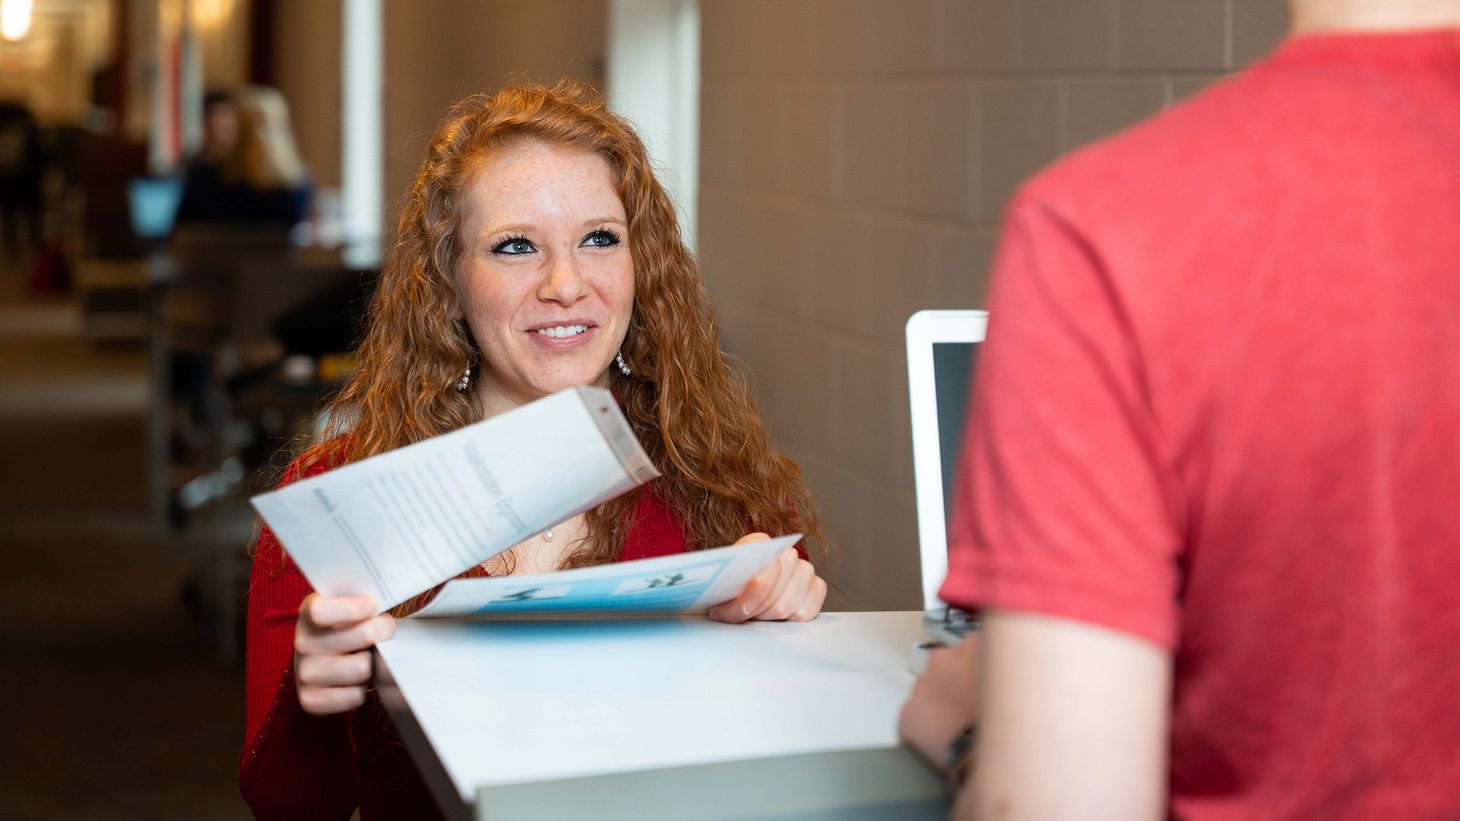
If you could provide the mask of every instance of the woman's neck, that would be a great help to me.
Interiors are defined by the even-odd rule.
[[[472,400],[479,413],[479,419],[485,420],[545,397],[547,394],[533,395],[524,395],[509,391],[493,379],[490,373],[479,367],[473,378],[472,393]],[[608,390],[612,381],[606,369],[591,385]]]
[[[480,419],[484,420],[514,409],[526,403],[527,400],[517,398],[504,392],[488,380],[481,379],[473,392],[473,400],[478,410]]]
[[[1351,31],[1391,31],[1414,30],[1460,26],[1460,0],[1290,0],[1291,30],[1294,34]]]

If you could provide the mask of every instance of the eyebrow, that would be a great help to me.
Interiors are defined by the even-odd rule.
[[[510,223],[500,226],[496,226],[482,232],[478,241],[485,241],[491,238],[504,233],[526,233],[537,227],[533,223]],[[605,224],[614,224],[627,226],[626,218],[614,216],[600,216],[586,220],[581,223],[582,227],[586,227]]]

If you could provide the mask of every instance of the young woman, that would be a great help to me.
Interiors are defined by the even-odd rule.
[[[439,124],[405,205],[395,246],[382,273],[355,376],[332,403],[333,432],[291,464],[286,482],[464,426],[573,385],[595,384],[612,390],[662,478],[523,542],[466,575],[528,573],[656,556],[789,532],[808,533],[803,550],[787,550],[737,596],[710,614],[724,621],[815,618],[828,589],[811,564],[823,551],[816,509],[791,462],[773,451],[744,382],[721,351],[710,299],[638,136],[590,90],[567,82],[556,87],[519,86],[462,100]],[[240,787],[259,816],[348,817],[357,805],[363,818],[429,816],[435,807],[370,691],[370,647],[393,633],[392,615],[373,616],[373,601],[316,595],[266,528],[256,546],[249,602],[247,737],[241,760]],[[421,606],[420,597],[394,610],[397,616]]]

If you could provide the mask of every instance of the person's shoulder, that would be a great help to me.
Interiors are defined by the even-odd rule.
[[[295,456],[286,466],[276,484],[276,488],[283,488],[301,480],[317,476],[349,462],[347,436],[341,436],[324,442],[313,444]],[[288,558],[277,538],[269,527],[260,520],[256,520],[255,531],[250,540],[250,551],[256,564],[263,566],[268,578],[277,578],[285,571],[297,574],[298,570]]]
[[[1020,189],[1021,195],[1049,202],[1121,189],[1157,175],[1169,180],[1172,176],[1192,173],[1195,165],[1211,157],[1210,148],[1228,152],[1231,148],[1232,118],[1237,99],[1245,95],[1243,77],[1233,77],[1215,83],[1186,101],[1178,103],[1111,135],[1076,149],[1030,178]]]
[[[283,487],[300,480],[314,477],[344,465],[349,461],[349,442],[347,436],[340,436],[333,439],[312,445],[294,457],[284,470],[278,483],[278,487]]]
[[[1213,191],[1240,190],[1244,183],[1262,187],[1289,165],[1311,157],[1314,141],[1328,137],[1341,140],[1351,121],[1366,104],[1366,92],[1354,79],[1367,75],[1362,61],[1313,60],[1304,42],[1289,42],[1271,55],[1114,134],[1073,151],[1031,178],[1020,188],[1019,195],[1042,202],[1058,211],[1070,203],[1089,203],[1104,207],[1147,197],[1163,202],[1171,194],[1203,200]]]
[[[1130,248],[1131,241],[1141,245],[1151,238],[1181,234],[1212,215],[1238,212],[1270,198],[1273,190],[1295,177],[1312,179],[1301,171],[1315,164],[1311,149],[1315,129],[1324,133],[1335,130],[1326,124],[1342,106],[1335,97],[1344,93],[1326,74],[1319,78],[1267,60],[1218,81],[1185,100],[1108,137],[1075,150],[1031,177],[1014,194],[1009,211],[1035,208],[1098,244],[1101,236]]]

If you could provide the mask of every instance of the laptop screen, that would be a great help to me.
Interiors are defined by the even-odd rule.
[[[933,342],[932,349],[941,473],[945,528],[951,529],[955,479],[962,446],[970,387],[977,358],[977,342]]]
[[[984,340],[988,315],[981,311],[928,310],[915,313],[907,323],[907,353],[920,564],[925,611],[943,607],[936,596],[947,570],[947,541],[965,422],[969,405],[971,376],[977,364],[979,344]]]

